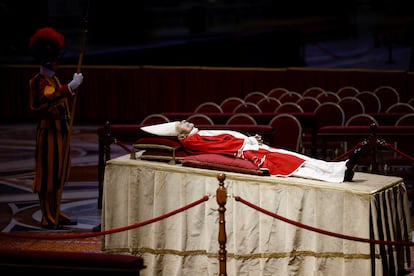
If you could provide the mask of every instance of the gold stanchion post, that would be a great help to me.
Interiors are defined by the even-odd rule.
[[[218,212],[219,210],[219,232],[218,236],[219,250],[219,276],[227,276],[226,269],[226,241],[225,218],[225,214],[226,208],[225,208],[227,196],[227,191],[224,185],[224,181],[227,176],[223,173],[219,173],[217,177],[219,181],[219,186],[216,192],[216,196],[219,207]]]

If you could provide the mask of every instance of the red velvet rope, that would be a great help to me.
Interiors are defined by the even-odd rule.
[[[386,147],[391,149],[396,152],[402,156],[407,158],[408,159],[412,161],[414,161],[414,158],[400,151],[396,148],[394,147],[389,143],[388,143],[384,145],[386,146]]]
[[[414,158],[409,155],[408,155],[401,151],[396,148],[389,143],[386,143],[382,142],[381,145],[394,151],[404,157],[412,161],[414,161]],[[361,143],[359,143],[351,149],[339,156],[334,159],[337,160],[342,160],[342,159],[350,154],[357,148],[362,146],[364,144],[360,142]]]
[[[120,141],[116,139],[114,139],[114,143],[120,146],[124,149],[129,153],[131,153],[132,150],[128,148],[125,144]]]
[[[209,199],[208,195],[201,197],[200,199],[189,204],[160,216],[141,222],[127,226],[99,232],[77,233],[64,235],[58,234],[33,235],[24,233],[6,232],[0,232],[0,236],[4,236],[18,238],[43,239],[53,240],[64,239],[70,239],[85,238],[105,235],[125,231],[147,225],[151,223],[156,222],[191,208]],[[243,199],[239,196],[235,196],[235,200],[245,204],[250,207],[270,216],[296,226],[312,231],[327,235],[349,240],[371,243],[390,245],[414,246],[414,242],[400,241],[387,241],[370,239],[351,236],[328,231],[300,223],[278,215],[266,210]]]
[[[345,159],[344,158],[349,156],[354,150],[362,145],[362,143],[358,143],[358,144],[346,152],[339,156],[334,159],[338,161],[339,160]]]
[[[41,239],[57,240],[58,239],[68,239],[85,238],[104,235],[120,232],[140,227],[166,218],[193,207],[209,199],[208,195],[201,197],[200,199],[189,204],[160,216],[141,222],[137,223],[124,227],[116,228],[109,230],[98,232],[90,232],[86,233],[61,235],[59,234],[32,235],[24,233],[6,232],[0,232],[0,236],[16,237],[20,238]]]
[[[370,239],[351,236],[337,233],[324,230],[314,227],[297,222],[281,216],[270,212],[241,198],[240,196],[236,196],[234,200],[239,201],[250,207],[275,218],[302,228],[312,231],[317,232],[322,234],[336,237],[348,240],[371,243],[390,245],[395,245],[414,246],[414,242],[400,241],[387,241]]]

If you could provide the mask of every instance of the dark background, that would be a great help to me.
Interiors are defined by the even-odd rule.
[[[295,66],[306,66],[303,56],[303,44],[318,41],[352,38],[367,36],[377,45],[396,43],[412,46],[413,17],[409,12],[409,0],[391,1],[348,0],[332,1],[323,0],[307,1],[236,0],[184,1],[158,0],[147,1],[65,0],[40,0],[34,1],[0,0],[1,49],[4,63],[28,63],[32,62],[27,53],[27,45],[31,34],[38,28],[48,25],[56,28],[65,35],[67,52],[66,58],[68,62],[76,62],[82,30],[87,30],[87,50],[83,64],[160,65],[242,66],[278,67]]]

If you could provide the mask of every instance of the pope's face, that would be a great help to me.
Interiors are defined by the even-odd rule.
[[[176,128],[179,138],[181,135],[181,137],[185,136],[184,137],[188,135],[194,127],[194,124],[183,120],[184,121],[180,121],[176,126]]]

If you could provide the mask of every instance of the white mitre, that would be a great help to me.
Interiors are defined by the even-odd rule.
[[[177,121],[172,122],[164,123],[159,124],[141,127],[141,131],[142,130],[149,133],[160,136],[177,136],[178,134],[176,129],[176,125],[180,122]]]

